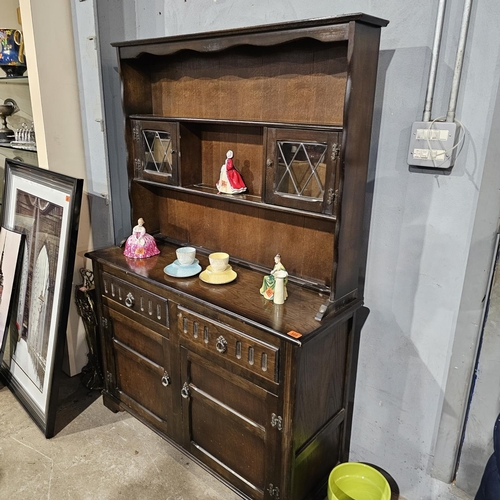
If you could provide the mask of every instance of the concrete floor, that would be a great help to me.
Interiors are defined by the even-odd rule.
[[[72,420],[76,409],[77,416],[63,428],[52,439],[47,440],[9,390],[0,383],[0,499],[19,500],[116,500],[120,499],[161,500],[235,500],[239,497],[217,480],[138,421],[125,413],[114,414],[102,405],[102,397],[81,388],[75,392],[67,391],[61,404],[62,411],[67,410],[66,420]]]
[[[78,377],[65,377],[61,385],[59,411],[56,423],[56,436],[47,440],[9,390],[0,383],[0,500],[161,500],[236,500],[240,497],[133,417],[123,412],[114,414],[104,406],[98,391],[89,391],[82,386]],[[441,485],[427,500],[473,500],[453,485]],[[392,500],[399,498],[394,488]]]

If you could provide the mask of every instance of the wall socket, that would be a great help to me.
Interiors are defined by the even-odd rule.
[[[409,166],[437,169],[447,169],[453,167],[457,152],[456,144],[458,139],[459,129],[456,123],[452,122],[414,122],[412,126],[409,151],[407,161]]]

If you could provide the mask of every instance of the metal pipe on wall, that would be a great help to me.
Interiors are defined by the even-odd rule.
[[[428,83],[425,106],[423,117],[424,122],[431,120],[431,114],[433,99],[439,54],[442,35],[442,31],[446,4],[446,0],[440,0],[438,8],[434,40],[432,52],[431,65],[429,73]]]
[[[450,98],[446,120],[448,122],[454,122],[455,119],[456,107],[460,82],[467,35],[468,28],[470,20],[470,16],[472,5],[472,0],[465,0],[461,29],[456,59]]]

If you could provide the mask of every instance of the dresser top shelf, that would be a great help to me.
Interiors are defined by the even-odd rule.
[[[298,21],[292,21],[246,27],[234,29],[185,34],[150,39],[133,40],[111,43],[114,47],[127,49],[122,54],[127,57],[136,57],[145,52],[160,55],[159,46],[169,42],[173,43],[198,40],[202,42],[209,38],[211,43],[207,45],[202,43],[196,47],[183,47],[179,46],[179,50],[186,48],[204,51],[215,51],[227,48],[226,44],[221,39],[232,39],[236,43],[251,43],[255,40],[239,40],[241,36],[253,37],[263,44],[270,44],[279,43],[280,40],[273,39],[265,40],[263,35],[272,36],[277,36],[281,33],[288,35],[293,32],[300,36],[313,36],[321,38],[328,37],[329,41],[334,41],[348,40],[348,22],[358,22],[384,28],[390,22],[384,19],[362,13],[355,14],[343,15]],[[327,34],[320,29],[337,25],[343,27]],[[139,51],[128,50],[133,47],[140,47]],[[220,38],[222,44],[217,43]]]

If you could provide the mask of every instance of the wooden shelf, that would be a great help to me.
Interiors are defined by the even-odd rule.
[[[7,143],[3,143],[5,144],[0,144],[0,147],[5,148],[16,151],[16,150],[19,151],[35,153],[36,155],[37,151],[37,150],[30,149],[28,148],[14,147]]]
[[[266,204],[260,197],[247,194],[239,194],[233,195],[223,194],[219,194],[216,189],[210,186],[202,185],[194,185],[182,187],[146,180],[135,179],[136,183],[157,187],[164,189],[192,194],[196,194],[205,197],[216,199],[220,201],[225,201],[229,203],[234,203],[252,206],[282,213],[293,214],[299,216],[303,216],[314,219],[331,222],[335,222],[337,219],[335,215],[329,215],[290,208],[277,205]]]
[[[199,124],[220,125],[243,126],[250,126],[267,127],[292,129],[324,131],[342,131],[342,126],[340,123],[335,125],[327,126],[319,124],[306,124],[298,122],[293,123],[243,120],[221,119],[212,119],[181,117],[170,117],[153,114],[131,114],[128,119],[137,120],[143,120],[163,122],[167,121],[172,122]]]
[[[24,76],[20,77],[0,77],[0,84],[22,84],[27,85],[29,84],[29,80],[28,76]]]

